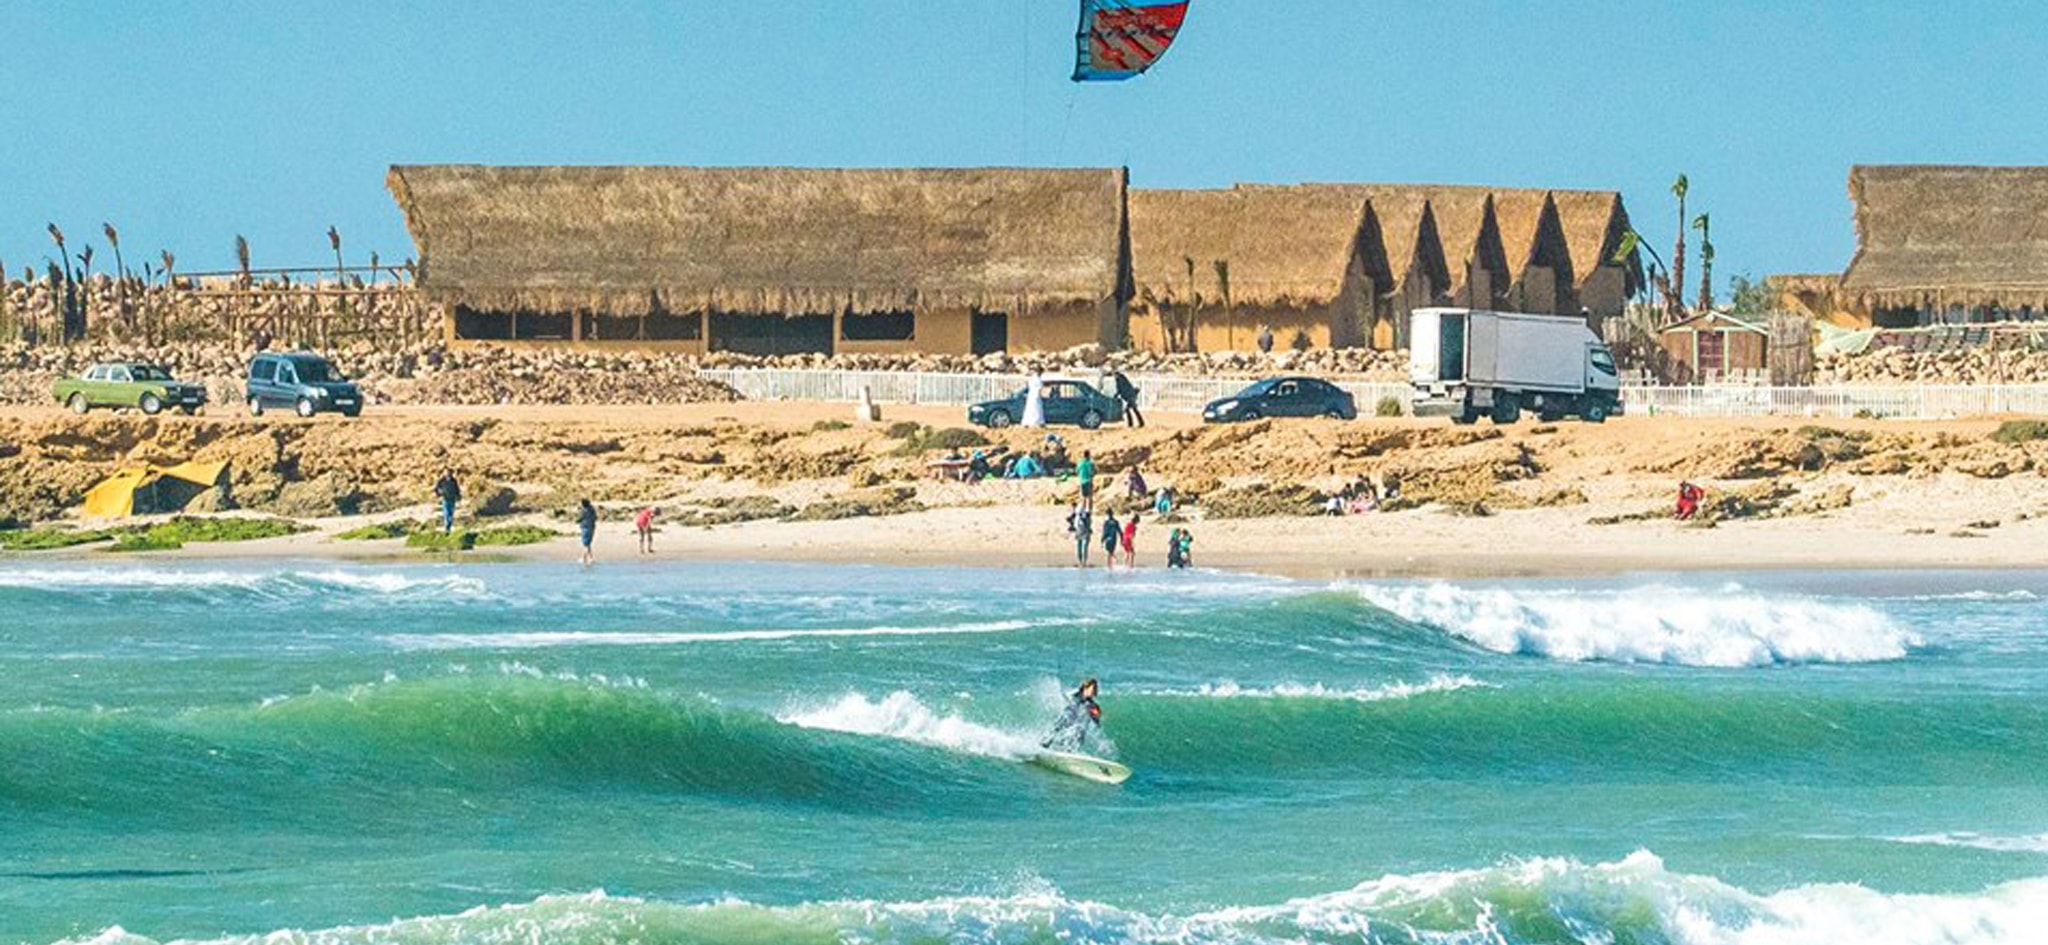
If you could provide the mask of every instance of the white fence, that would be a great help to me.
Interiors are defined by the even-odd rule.
[[[2048,385],[1942,385],[1797,387],[1731,386],[1671,387],[1629,385],[1621,394],[1628,415],[1842,417],[1865,415],[1906,419],[1930,419],[2008,414],[2048,414]],[[959,406],[1008,396],[1024,387],[1025,375],[787,369],[703,369],[699,375],[729,385],[749,400],[857,401],[864,386],[877,403]],[[1144,409],[1193,412],[1206,403],[1235,393],[1256,378],[1243,376],[1133,375]],[[1330,380],[1355,396],[1361,413],[1371,415],[1382,399],[1392,397],[1407,411],[1412,390],[1407,384],[1334,377]]]
[[[864,386],[876,403],[959,406],[1006,397],[1024,388],[1026,375],[783,369],[701,369],[698,376],[727,384],[749,400],[811,400],[831,402],[856,402]],[[1241,376],[1131,375],[1132,382],[1140,389],[1140,408],[1194,412],[1210,401],[1234,394],[1258,378]],[[1411,393],[1407,384],[1367,381],[1332,376],[1331,381],[1354,395],[1362,412],[1371,413],[1382,398],[1391,397],[1405,405]],[[1082,378],[1110,393],[1107,383],[1090,373],[1077,373]]]

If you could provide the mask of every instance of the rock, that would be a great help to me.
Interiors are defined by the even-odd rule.
[[[311,479],[285,483],[279,490],[275,498],[266,504],[266,510],[282,516],[297,518],[316,518],[358,514],[366,497],[353,481],[335,473],[328,473]]]
[[[507,486],[492,484],[479,489],[471,501],[470,507],[472,514],[478,517],[492,517],[508,515],[514,513],[518,498],[516,491]]]

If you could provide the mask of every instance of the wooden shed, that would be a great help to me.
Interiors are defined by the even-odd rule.
[[[1762,376],[1769,368],[1769,332],[1765,326],[1751,323],[1720,311],[1709,311],[1692,316],[1663,329],[1658,333],[1659,343],[1666,356],[1665,379],[1674,383],[1700,384]]]

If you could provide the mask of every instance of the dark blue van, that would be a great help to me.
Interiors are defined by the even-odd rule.
[[[252,416],[261,416],[267,408],[289,408],[303,418],[323,411],[338,412],[349,417],[359,416],[364,400],[356,385],[346,380],[325,358],[311,352],[260,353],[250,361],[245,392],[246,402]]]

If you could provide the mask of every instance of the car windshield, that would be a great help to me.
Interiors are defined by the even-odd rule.
[[[140,381],[152,381],[171,380],[171,375],[161,367],[143,365],[132,367],[131,371],[133,379]]]
[[[1266,396],[1279,381],[1279,379],[1266,379],[1254,383],[1238,392],[1235,396],[1240,399],[1248,399]]]
[[[324,383],[342,380],[341,376],[324,360],[313,358],[296,358],[290,362],[295,367],[299,383]]]

